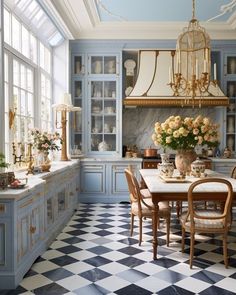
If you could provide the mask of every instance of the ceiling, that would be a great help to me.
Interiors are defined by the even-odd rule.
[[[53,13],[59,14],[64,23],[68,28],[71,33],[72,38],[77,39],[176,39],[181,31],[188,23],[192,16],[192,0],[37,0],[48,6]],[[207,31],[212,39],[236,39],[236,0],[196,0],[196,5],[195,14],[200,23]]]

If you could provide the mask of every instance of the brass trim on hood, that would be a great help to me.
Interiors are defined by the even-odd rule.
[[[191,98],[186,100],[184,99],[186,98],[171,97],[167,97],[169,98],[134,98],[124,99],[123,104],[125,106],[133,106],[154,107],[192,107],[193,105],[197,107],[224,106],[228,106],[229,104],[229,99],[223,98],[214,98],[216,99],[209,98],[205,98],[199,99],[195,98],[193,103],[192,104]]]

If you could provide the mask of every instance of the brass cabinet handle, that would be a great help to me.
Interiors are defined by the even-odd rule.
[[[33,234],[36,232],[36,226],[30,226],[30,233]]]

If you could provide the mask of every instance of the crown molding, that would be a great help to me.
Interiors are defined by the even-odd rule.
[[[81,31],[79,35],[76,36],[76,38],[90,39],[133,39],[153,39],[155,40],[160,39],[164,39],[168,40],[173,39],[177,39],[183,28],[187,26],[186,21],[185,23],[179,22],[174,23],[152,22],[114,22],[100,22],[91,29],[86,28],[86,29]],[[205,28],[211,39],[224,39],[235,40],[235,31],[232,26],[226,23],[200,23]]]

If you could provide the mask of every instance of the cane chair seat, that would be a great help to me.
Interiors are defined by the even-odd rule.
[[[194,218],[195,230],[199,230],[198,231],[206,229],[218,229],[216,228],[222,229],[224,226],[223,221],[225,220],[221,218],[220,219],[216,219],[220,217],[223,215],[219,212],[218,212],[211,210],[195,210],[196,218],[195,216]],[[186,220],[187,211],[180,216],[180,220],[182,223],[185,219],[185,228],[190,230],[191,224],[190,218],[188,217],[186,221],[185,218]],[[204,217],[204,219],[198,218],[196,217],[198,216]],[[206,219],[210,217],[211,218],[216,218],[214,219]]]
[[[154,209],[154,206],[151,198],[146,198],[144,202],[145,203],[141,203],[142,215],[143,213],[146,217],[150,216],[151,218],[152,214],[152,209]],[[168,202],[160,202],[158,203],[159,207],[159,217],[161,218],[165,218],[169,216],[170,212],[170,207],[168,204]],[[139,210],[139,206],[138,202],[132,202],[131,207],[132,212],[136,215],[138,215]],[[140,191],[140,192],[142,196],[142,191]]]
[[[133,232],[134,216],[137,216],[139,219],[139,245],[141,245],[142,239],[142,218],[151,218],[152,220],[153,214],[153,210],[154,206],[152,202],[151,195],[148,189],[140,189],[138,182],[134,174],[129,169],[125,169],[125,173],[128,185],[130,195],[131,209],[131,230],[130,235],[132,236]],[[168,202],[159,202],[158,205],[159,205],[158,218],[163,218],[166,220],[167,234],[167,246],[169,246],[170,219],[171,213],[171,209]]]

